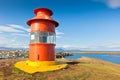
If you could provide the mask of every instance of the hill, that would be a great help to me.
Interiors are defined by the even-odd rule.
[[[41,73],[29,74],[19,70],[15,68],[13,64],[18,61],[21,61],[21,59],[15,60],[0,60],[0,80],[120,80],[120,65],[118,64],[114,64],[109,62],[101,61],[103,60],[98,60],[91,58],[86,57],[82,57],[82,58],[74,60],[61,59],[57,59],[57,61],[64,62],[65,62],[69,65],[68,66],[66,69],[59,70],[57,71],[53,71]]]

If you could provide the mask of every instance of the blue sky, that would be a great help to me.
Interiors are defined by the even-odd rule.
[[[105,50],[110,51],[120,51],[120,0],[8,0],[0,0],[0,47],[20,47],[24,48],[28,47],[29,41],[29,28],[30,28],[26,23],[26,21],[34,17],[35,16],[33,12],[34,9],[39,7],[43,7],[48,8],[52,10],[54,14],[52,17],[55,20],[59,22],[60,26],[56,28],[57,38],[56,47],[61,47],[67,49],[72,49],[91,50],[97,50],[101,51]]]

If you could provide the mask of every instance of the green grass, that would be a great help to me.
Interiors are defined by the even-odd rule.
[[[3,72],[0,72],[0,77],[3,77],[4,76]]]
[[[26,73],[18,69],[13,66],[9,67],[7,71],[9,73],[10,71],[11,75],[5,77],[3,74],[3,72],[0,72],[0,80],[2,80],[3,77],[6,80],[120,80],[120,65],[107,62],[99,60],[88,58],[84,58],[77,61],[81,62],[77,64],[68,64],[68,68],[66,69],[55,71],[47,72],[31,74]],[[65,61],[67,61],[66,59]]]

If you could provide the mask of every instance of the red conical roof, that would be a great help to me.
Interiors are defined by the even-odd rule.
[[[52,11],[46,8],[38,8],[34,10],[34,14],[36,14],[36,16],[30,20],[27,21],[27,24],[30,25],[32,24],[30,23],[37,20],[38,21],[48,21],[54,24],[55,24],[56,27],[59,25],[58,22],[54,21],[50,16],[54,13]]]

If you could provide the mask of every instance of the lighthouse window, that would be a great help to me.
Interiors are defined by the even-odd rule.
[[[55,43],[55,33],[49,33],[49,36],[50,40],[49,38],[50,42],[51,43]]]
[[[55,44],[55,33],[49,32],[40,32],[39,35],[39,42],[42,43],[42,42],[45,43],[50,43]]]
[[[55,33],[51,32],[31,32],[30,40],[31,38],[30,43],[48,43],[55,44]]]
[[[48,32],[39,32],[39,42],[48,43]]]
[[[32,34],[31,36],[31,40],[34,40],[35,39],[35,35]]]
[[[30,41],[30,43],[37,43],[38,41],[38,32],[31,32]]]
[[[47,42],[47,37],[45,36],[40,36],[39,38],[39,42]]]

